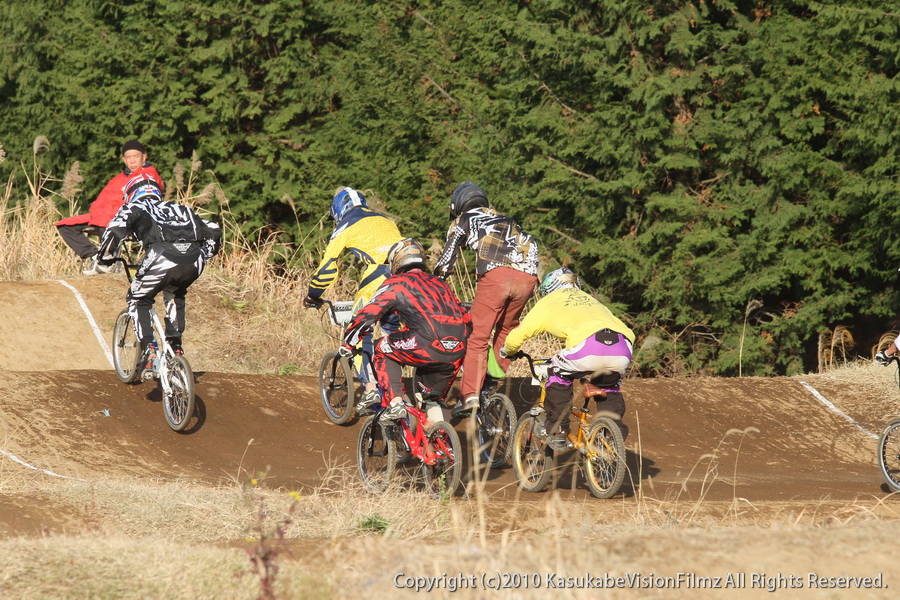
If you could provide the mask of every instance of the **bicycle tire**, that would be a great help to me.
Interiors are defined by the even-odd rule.
[[[124,383],[130,384],[136,382],[140,376],[138,365],[141,353],[140,346],[135,333],[132,318],[124,308],[118,315],[113,329],[112,352],[113,362],[117,377]]]
[[[512,434],[516,426],[516,414],[514,406],[509,397],[501,393],[494,393],[487,398],[476,413],[476,435],[480,451],[481,460],[491,468],[500,468],[509,462],[512,454]]]
[[[891,421],[886,425],[879,438],[877,454],[880,471],[886,483],[892,492],[900,492],[900,418]]]
[[[175,355],[165,357],[169,362],[166,375],[169,392],[163,391],[163,401],[165,416],[168,424],[175,431],[181,431],[186,428],[194,413],[195,402],[194,379],[190,365],[184,356]]]
[[[589,428],[587,438],[587,453],[583,456],[584,470],[588,485],[593,495],[598,498],[605,499],[612,497],[619,491],[623,482],[626,469],[625,458],[626,454],[623,437],[617,424],[611,419],[607,417],[598,417]]]
[[[524,413],[518,420],[513,438],[513,466],[520,488],[526,491],[535,493],[543,490],[546,486],[556,465],[554,452],[533,432],[538,419],[529,413]]]
[[[390,483],[393,477],[396,461],[396,446],[392,439],[392,434],[380,420],[380,412],[367,418],[360,429],[357,446],[357,462],[359,475],[366,490],[373,493],[382,492]]]
[[[355,406],[355,382],[352,369],[346,358],[340,356],[337,351],[330,351],[323,357],[320,367],[319,373],[320,391],[323,409],[328,419],[333,423],[340,425],[345,424],[353,418]]]
[[[426,489],[431,496],[436,499],[453,497],[456,493],[461,480],[462,470],[462,460],[461,444],[457,433],[448,422],[440,421],[430,427],[427,433],[427,442],[433,449],[438,458],[434,465],[422,464]]]

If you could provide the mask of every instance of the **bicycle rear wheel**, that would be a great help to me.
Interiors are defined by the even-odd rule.
[[[370,492],[376,493],[384,490],[388,485],[393,477],[396,461],[396,447],[389,427],[380,422],[380,413],[367,417],[359,433],[357,447],[357,458],[359,475],[366,489]]]
[[[513,438],[513,465],[520,486],[523,490],[531,492],[540,492],[545,488],[555,467],[555,457],[553,452],[544,441],[539,438],[535,430],[537,418],[526,412],[518,420]]]
[[[890,489],[894,492],[900,492],[900,419],[894,419],[888,423],[879,438],[877,455],[880,469],[883,477]]]
[[[168,363],[166,375],[168,392],[163,388],[163,398],[164,410],[167,422],[174,431],[181,431],[186,427],[193,415],[195,404],[194,379],[190,365],[184,356],[175,355],[163,357]]]
[[[427,442],[436,454],[436,461],[434,465],[422,464],[426,489],[433,498],[448,498],[454,496],[461,481],[462,461],[461,444],[457,433],[450,424],[440,420],[427,431]]]
[[[319,376],[321,397],[324,411],[328,419],[332,422],[339,425],[347,423],[354,416],[355,400],[355,383],[352,369],[347,359],[339,355],[337,351],[331,351],[325,354],[321,363]]]
[[[624,441],[618,425],[611,419],[607,417],[598,417],[589,429],[587,439],[587,452],[584,456],[585,473],[588,485],[593,495],[599,498],[610,498],[618,492],[622,484],[626,470]]]
[[[114,367],[118,378],[124,383],[133,383],[141,376],[138,367],[141,352],[139,343],[136,337],[132,320],[126,308],[118,314],[113,330],[112,351]]]
[[[516,415],[513,403],[506,395],[499,393],[494,393],[487,398],[476,413],[476,433],[481,455],[481,460],[491,468],[498,468],[504,466],[510,459],[512,452],[511,436],[516,424]]]

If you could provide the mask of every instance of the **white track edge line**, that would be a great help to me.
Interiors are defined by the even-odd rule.
[[[64,280],[55,280],[71,290],[74,294],[78,302],[86,316],[93,331],[105,354],[110,366],[114,368],[113,358],[110,349],[99,328],[91,312],[80,293],[77,289]]]
[[[51,471],[39,468],[29,464],[7,451],[0,449],[0,453],[8,457],[12,460],[26,467],[43,473],[55,477],[85,482],[88,480],[58,474]]]
[[[871,432],[859,425],[856,421],[836,407],[833,403],[828,400],[818,391],[811,385],[804,381],[799,381],[799,383],[812,393],[818,400],[831,410],[841,416],[855,427],[870,437],[877,439],[879,436]]]

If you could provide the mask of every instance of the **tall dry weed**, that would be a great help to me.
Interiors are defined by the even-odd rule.
[[[0,280],[28,280],[54,278],[75,268],[81,262],[63,244],[52,224],[61,216],[54,203],[52,189],[58,181],[40,169],[39,154],[50,146],[45,136],[38,136],[33,144],[34,160],[30,174],[23,165],[21,175],[25,178],[26,189],[20,192],[16,184],[15,174],[10,176],[0,198]],[[75,180],[73,176],[68,191],[74,191]]]

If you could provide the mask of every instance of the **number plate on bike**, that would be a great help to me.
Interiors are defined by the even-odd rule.
[[[333,325],[343,327],[347,325],[352,318],[354,301],[341,301],[333,303],[334,315],[329,315]]]
[[[534,367],[534,371],[538,378],[539,379],[532,378],[532,385],[539,386],[548,379],[549,376],[548,371],[549,373],[550,363],[548,362],[540,362],[542,363],[535,362]]]

